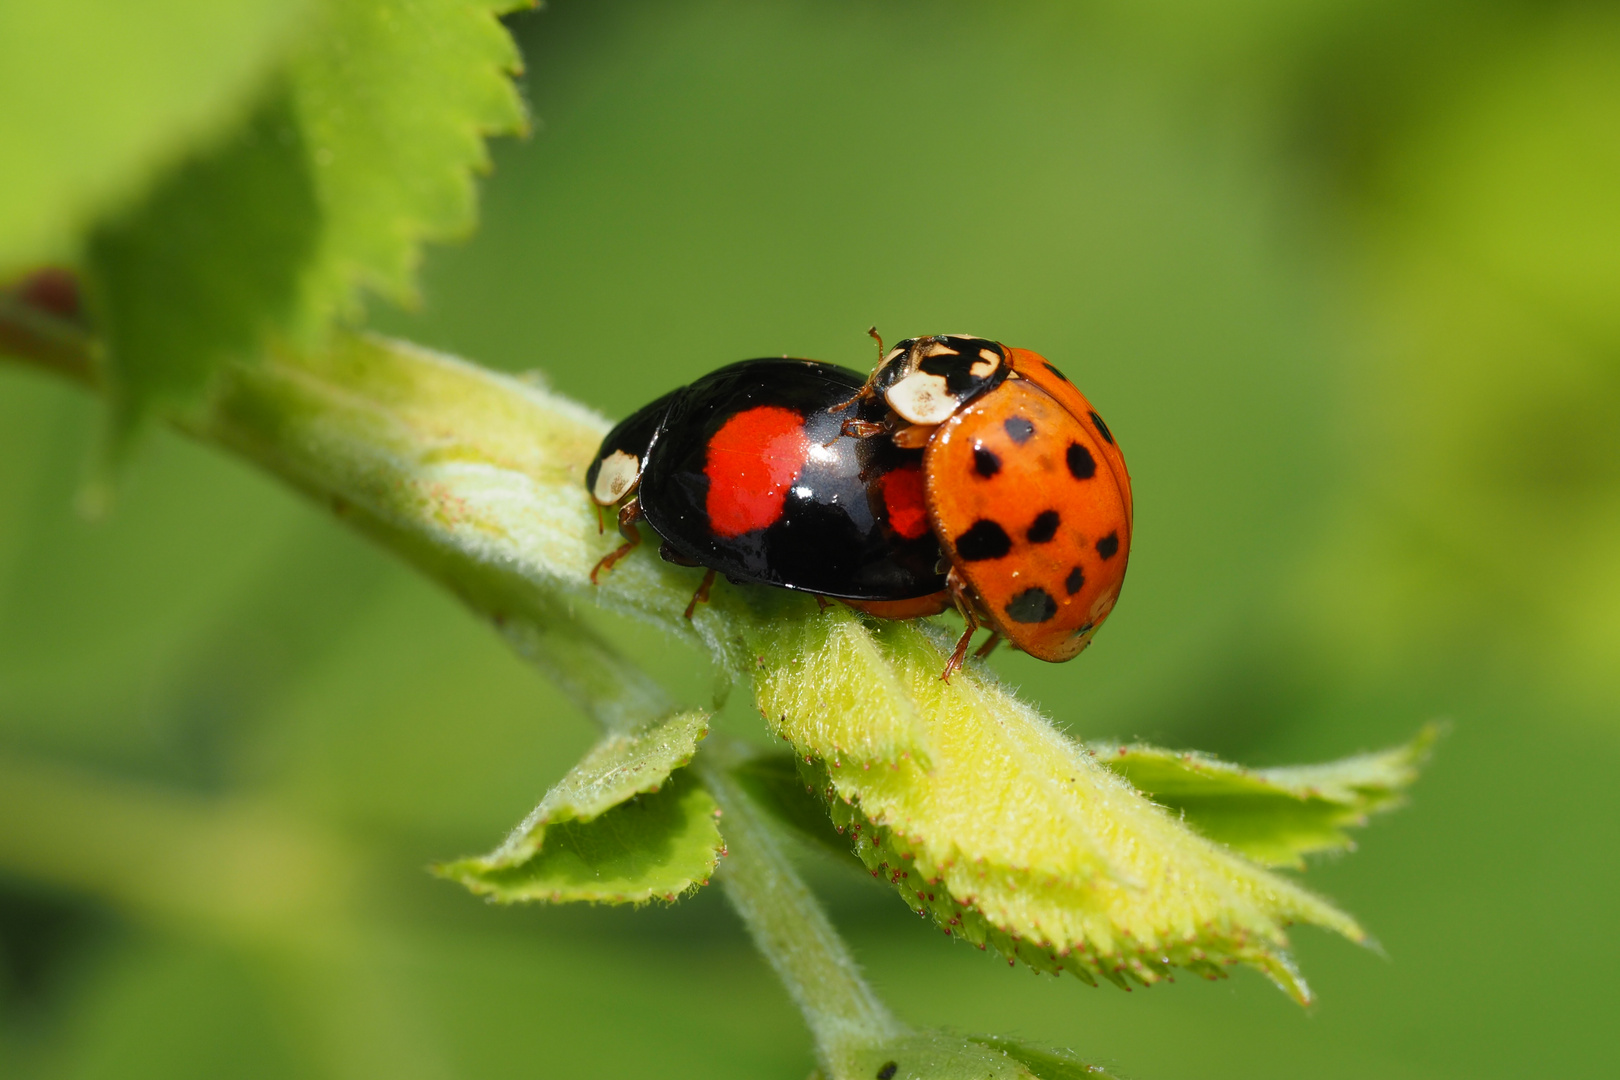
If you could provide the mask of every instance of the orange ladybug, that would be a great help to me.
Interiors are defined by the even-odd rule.
[[[884,356],[855,401],[881,395],[891,411],[885,421],[846,420],[846,435],[886,434],[897,446],[923,447],[921,496],[928,522],[949,563],[944,597],[957,608],[968,625],[945,668],[944,678],[961,666],[974,631],[982,624],[994,631],[978,655],[986,655],[1001,638],[1042,661],[1065,661],[1083,650],[1116,604],[1128,561],[1134,514],[1129,476],[1114,434],[1085,397],[1056,367],[1036,353],[961,334],[904,340]]]

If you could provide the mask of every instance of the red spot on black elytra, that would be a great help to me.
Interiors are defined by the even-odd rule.
[[[1117,532],[1112,532],[1095,543],[1095,550],[1104,561],[1110,559],[1119,550],[1119,541]]]
[[[976,444],[974,448],[974,470],[980,477],[989,478],[997,474],[1001,468],[1000,458],[993,452],[981,444]]]
[[[955,544],[958,556],[966,561],[980,561],[1001,558],[1011,550],[1011,540],[1003,528],[996,522],[981,518],[956,538]]]
[[[1110,445],[1114,445],[1114,439],[1107,425],[1095,410],[1090,410],[1089,416],[1099,433]]]
[[[1032,543],[1046,543],[1053,539],[1060,523],[1060,516],[1056,510],[1049,509],[1038,514],[1029,528],[1026,532],[1026,539]]]
[[[788,491],[807,459],[810,443],[804,432],[801,413],[781,406],[757,406],[732,415],[708,442],[704,472],[710,482],[706,498],[706,509],[712,531],[722,538],[733,538],[754,530],[767,528],[781,517]]]
[[[1087,447],[1078,443],[1070,443],[1066,453],[1066,462],[1070,472],[1076,479],[1083,480],[1092,478],[1096,471],[1096,463],[1094,458]]]
[[[879,481],[884,506],[891,528],[906,540],[914,540],[923,536],[929,529],[926,506],[924,478],[920,466],[904,466],[884,474]]]
[[[1004,608],[1005,613],[1015,622],[1030,624],[1048,621],[1056,614],[1058,607],[1056,600],[1045,590],[1039,587],[1032,587],[1018,594]]]

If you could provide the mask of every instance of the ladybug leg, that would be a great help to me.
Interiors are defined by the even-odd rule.
[[[873,396],[874,392],[870,380],[858,392],[844,402],[829,407],[828,412],[834,413],[846,411],[853,406]]]
[[[618,516],[620,534],[625,538],[625,542],[598,561],[591,571],[589,576],[592,583],[597,584],[599,573],[610,568],[626,556],[641,543],[641,537],[636,525],[643,517],[638,499],[633,498],[620,509]]]
[[[819,610],[823,612],[831,606],[825,597],[816,593],[815,598],[819,606]]]
[[[1002,640],[1001,634],[997,631],[992,630],[991,635],[981,647],[975,651],[974,656],[980,659],[984,658],[990,655]]]
[[[974,634],[979,627],[979,621],[973,610],[975,606],[963,582],[953,568],[947,575],[947,589],[957,610],[964,620],[965,628],[945,666],[940,679],[948,683],[950,675],[963,667],[969,645]]]
[[[839,435],[854,438],[865,438],[884,433],[888,429],[884,423],[857,419],[847,419],[842,422]]]
[[[684,618],[691,620],[698,603],[708,603],[710,596],[710,591],[716,576],[716,571],[711,567],[705,574],[698,588],[686,608],[684,614]]]
[[[953,672],[961,669],[965,661],[967,651],[973,636],[978,628],[978,620],[969,613],[964,616],[967,620],[967,624],[962,635],[959,639],[941,675],[941,680],[948,683],[950,676]]]
[[[692,567],[702,566],[702,563],[683,554],[666,541],[660,546],[659,555],[662,560],[681,566]]]

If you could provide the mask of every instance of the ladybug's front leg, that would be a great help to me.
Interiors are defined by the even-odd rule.
[[[598,561],[591,571],[589,576],[592,583],[597,585],[599,573],[610,568],[641,544],[641,536],[636,524],[643,519],[639,498],[631,498],[620,510],[618,515],[619,531],[625,539],[624,543]]]

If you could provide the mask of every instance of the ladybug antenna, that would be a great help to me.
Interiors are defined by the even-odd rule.
[[[868,335],[876,341],[878,349],[878,357],[880,363],[885,355],[885,350],[883,340],[876,327],[872,326],[867,331]]]

